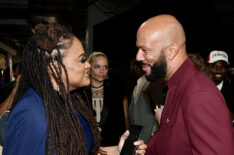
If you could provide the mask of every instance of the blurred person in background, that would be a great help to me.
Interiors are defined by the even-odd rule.
[[[212,75],[208,67],[207,66],[205,61],[199,53],[188,53],[188,56],[192,62],[194,62],[200,69],[202,71],[210,78],[212,79]]]
[[[117,145],[120,137],[125,129],[124,109],[123,105],[124,99],[124,92],[121,86],[121,81],[120,77],[116,74],[113,75],[113,72],[109,72],[109,64],[107,56],[102,52],[94,52],[89,56],[88,60],[91,66],[90,71],[90,85],[91,86],[87,87],[87,92],[95,118],[101,131],[102,141],[102,146],[108,146]]]
[[[232,121],[234,120],[234,94],[233,96],[234,89],[234,85],[228,80],[227,79],[227,71],[229,63],[228,56],[226,52],[218,50],[213,50],[215,51],[211,51],[207,59],[208,66],[210,71],[212,75],[212,79],[215,83],[217,87],[222,93],[225,99],[225,100],[230,112]]]
[[[8,120],[8,119],[10,112],[11,104],[12,106],[14,96],[18,87],[20,76],[20,63],[15,63],[13,66],[13,76],[14,80],[11,82],[5,85],[2,89],[0,95],[0,145],[3,145],[3,141],[6,128]]]
[[[131,70],[136,71],[135,75],[143,75],[139,77],[138,78],[137,83],[132,94],[131,102],[129,107],[129,111],[130,125],[133,124],[142,125],[144,128],[141,138],[144,142],[148,142],[148,141],[152,136],[157,129],[158,127],[158,123],[155,118],[155,114],[154,109],[156,105],[161,105],[163,101],[163,92],[161,84],[159,80],[153,81],[151,81],[151,82],[147,80],[145,75],[140,66],[141,66],[139,62],[135,63],[138,61],[134,60],[132,61],[136,61],[131,63],[136,65],[131,66]]]

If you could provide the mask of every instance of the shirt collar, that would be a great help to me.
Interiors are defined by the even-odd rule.
[[[217,87],[221,92],[221,90],[223,86],[223,79],[217,86]]]
[[[172,76],[169,80],[168,83],[168,88],[176,84],[183,79],[183,76],[187,73],[185,73],[187,69],[188,68],[193,64],[189,58],[187,58],[183,63]]]

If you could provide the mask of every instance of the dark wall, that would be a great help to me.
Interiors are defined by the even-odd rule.
[[[165,0],[161,1],[153,0],[149,0],[141,3],[134,8],[113,18],[109,20],[94,26],[94,34],[93,49],[96,50],[102,51],[107,54],[110,60],[110,67],[115,68],[121,72],[123,79],[128,75],[130,62],[135,56],[137,52],[137,49],[135,45],[136,37],[136,33],[139,26],[147,19],[153,16],[164,13],[171,14],[177,17],[184,27],[187,39],[187,49],[188,53],[195,52],[201,53],[201,54],[205,59],[210,51],[214,49],[224,49],[225,43],[224,45],[222,40],[221,42],[215,31],[217,31],[217,26],[215,26],[217,23],[214,13],[215,9],[214,5],[214,1],[210,0],[203,1],[199,0],[195,1],[173,1]]]

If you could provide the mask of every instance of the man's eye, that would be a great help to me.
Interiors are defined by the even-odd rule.
[[[148,50],[146,49],[142,49],[142,50],[145,54]]]

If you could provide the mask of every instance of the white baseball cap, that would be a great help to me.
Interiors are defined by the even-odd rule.
[[[229,64],[228,57],[227,53],[223,51],[215,50],[211,52],[210,53],[207,59],[208,64],[209,63],[213,63],[217,61],[221,61],[220,60],[224,61],[228,64]]]

